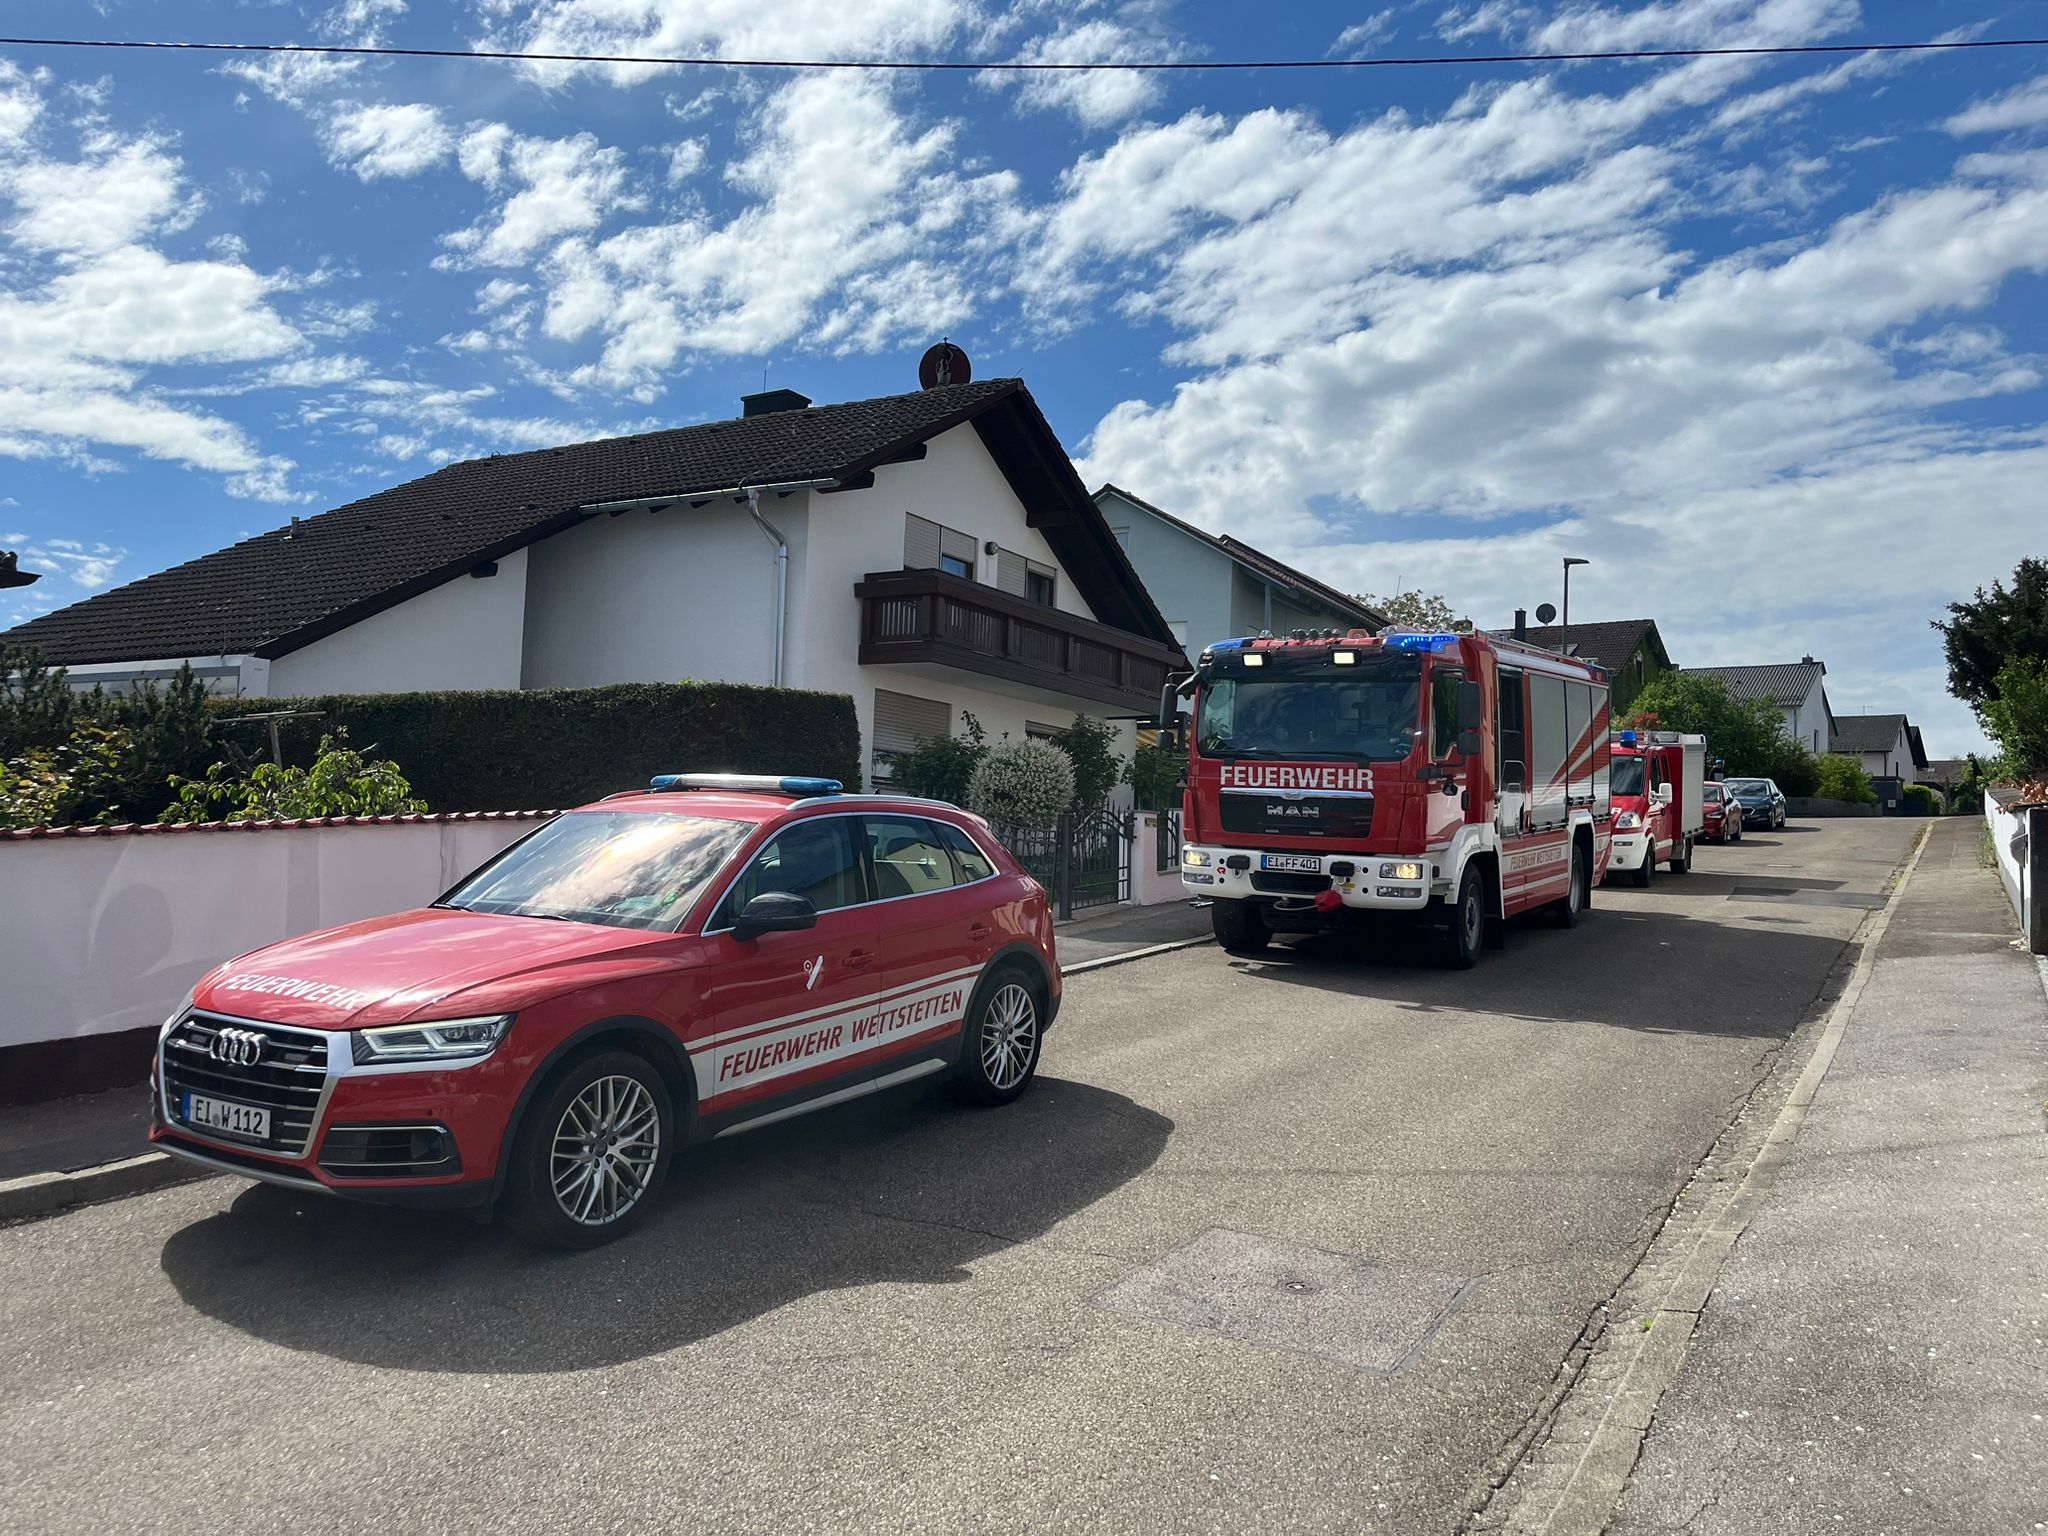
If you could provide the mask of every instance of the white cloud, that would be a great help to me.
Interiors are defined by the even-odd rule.
[[[85,253],[104,251],[128,244],[169,221],[179,209],[179,165],[160,143],[147,138],[118,143],[101,141],[98,152],[77,163],[31,158],[0,171],[0,186],[15,203],[18,210],[6,229],[19,245],[42,251]]]
[[[465,136],[459,149],[462,172],[493,190],[518,189],[472,226],[446,236],[446,243],[473,264],[516,266],[561,236],[593,230],[612,210],[637,207],[637,200],[627,194],[624,155],[585,132],[566,139],[525,138],[495,124]]]
[[[419,174],[450,156],[455,139],[434,107],[421,104],[353,105],[335,112],[322,139],[332,162],[350,167],[361,180],[408,177]]]
[[[1391,34],[1395,26],[1395,11],[1389,6],[1344,29],[1333,42],[1327,52],[1333,56],[1362,57],[1371,53],[1378,43]]]
[[[1950,133],[1958,135],[2024,129],[2048,125],[2048,75],[2043,75],[2001,94],[1978,101],[1948,119],[1945,126]]]
[[[50,539],[28,545],[23,552],[23,566],[57,576],[89,592],[110,584],[129,551],[101,542],[87,544],[67,539]]]
[[[0,57],[0,149],[25,140],[41,111],[41,103],[25,72],[10,60]]]
[[[1068,112],[1086,127],[1101,127],[1122,121],[1155,104],[1163,92],[1155,74],[1132,70],[1091,70],[1032,73],[992,73],[981,76],[985,85],[1016,88],[1019,106],[1031,110]],[[1157,35],[1146,35],[1118,21],[1096,17],[1028,40],[1015,56],[1016,62],[1062,64],[1090,62],[1128,63],[1176,56],[1176,51]]]

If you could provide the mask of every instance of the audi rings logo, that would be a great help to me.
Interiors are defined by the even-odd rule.
[[[256,1065],[261,1059],[267,1042],[261,1033],[249,1030],[226,1028],[217,1032],[208,1048],[208,1054],[214,1059],[225,1064],[247,1067]]]

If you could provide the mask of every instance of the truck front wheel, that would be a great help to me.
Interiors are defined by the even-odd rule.
[[[1254,954],[1264,950],[1270,942],[1271,933],[1257,902],[1246,900],[1216,900],[1211,903],[1212,929],[1217,942],[1228,952],[1234,954]]]
[[[1445,912],[1447,921],[1440,940],[1439,957],[1442,966],[1452,969],[1469,969],[1476,965],[1484,937],[1486,921],[1485,901],[1486,883],[1477,867],[1468,864],[1460,882],[1455,900]]]
[[[1647,838],[1643,861],[1633,873],[1632,877],[1634,885],[1639,888],[1647,888],[1652,884],[1656,854],[1656,842],[1653,835]]]

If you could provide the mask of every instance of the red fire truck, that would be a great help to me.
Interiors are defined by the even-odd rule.
[[[1673,875],[1690,871],[1694,845],[1704,836],[1705,737],[1674,732],[1624,730],[1612,749],[1610,769],[1611,808],[1614,814],[1610,875],[1630,873],[1636,886],[1647,887],[1660,860]]]
[[[1162,724],[1177,730],[1179,695],[1193,693],[1181,874],[1189,892],[1211,898],[1215,935],[1234,954],[1261,950],[1274,933],[1324,931],[1363,921],[1403,918],[1435,929],[1442,963],[1461,968],[1475,964],[1480,948],[1500,946],[1504,918],[1542,907],[1575,926],[1609,860],[1609,689],[1604,669],[1499,636],[1394,630],[1380,636],[1330,630],[1224,641],[1204,649],[1196,671],[1162,699]]]

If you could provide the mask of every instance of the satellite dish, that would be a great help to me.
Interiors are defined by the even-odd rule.
[[[921,358],[918,373],[920,388],[927,389],[970,382],[972,377],[971,363],[964,351],[943,338],[941,343],[932,346]]]
[[[1555,621],[1558,611],[1555,605],[1547,603],[1540,604],[1536,611],[1536,616],[1540,624],[1549,625]]]

